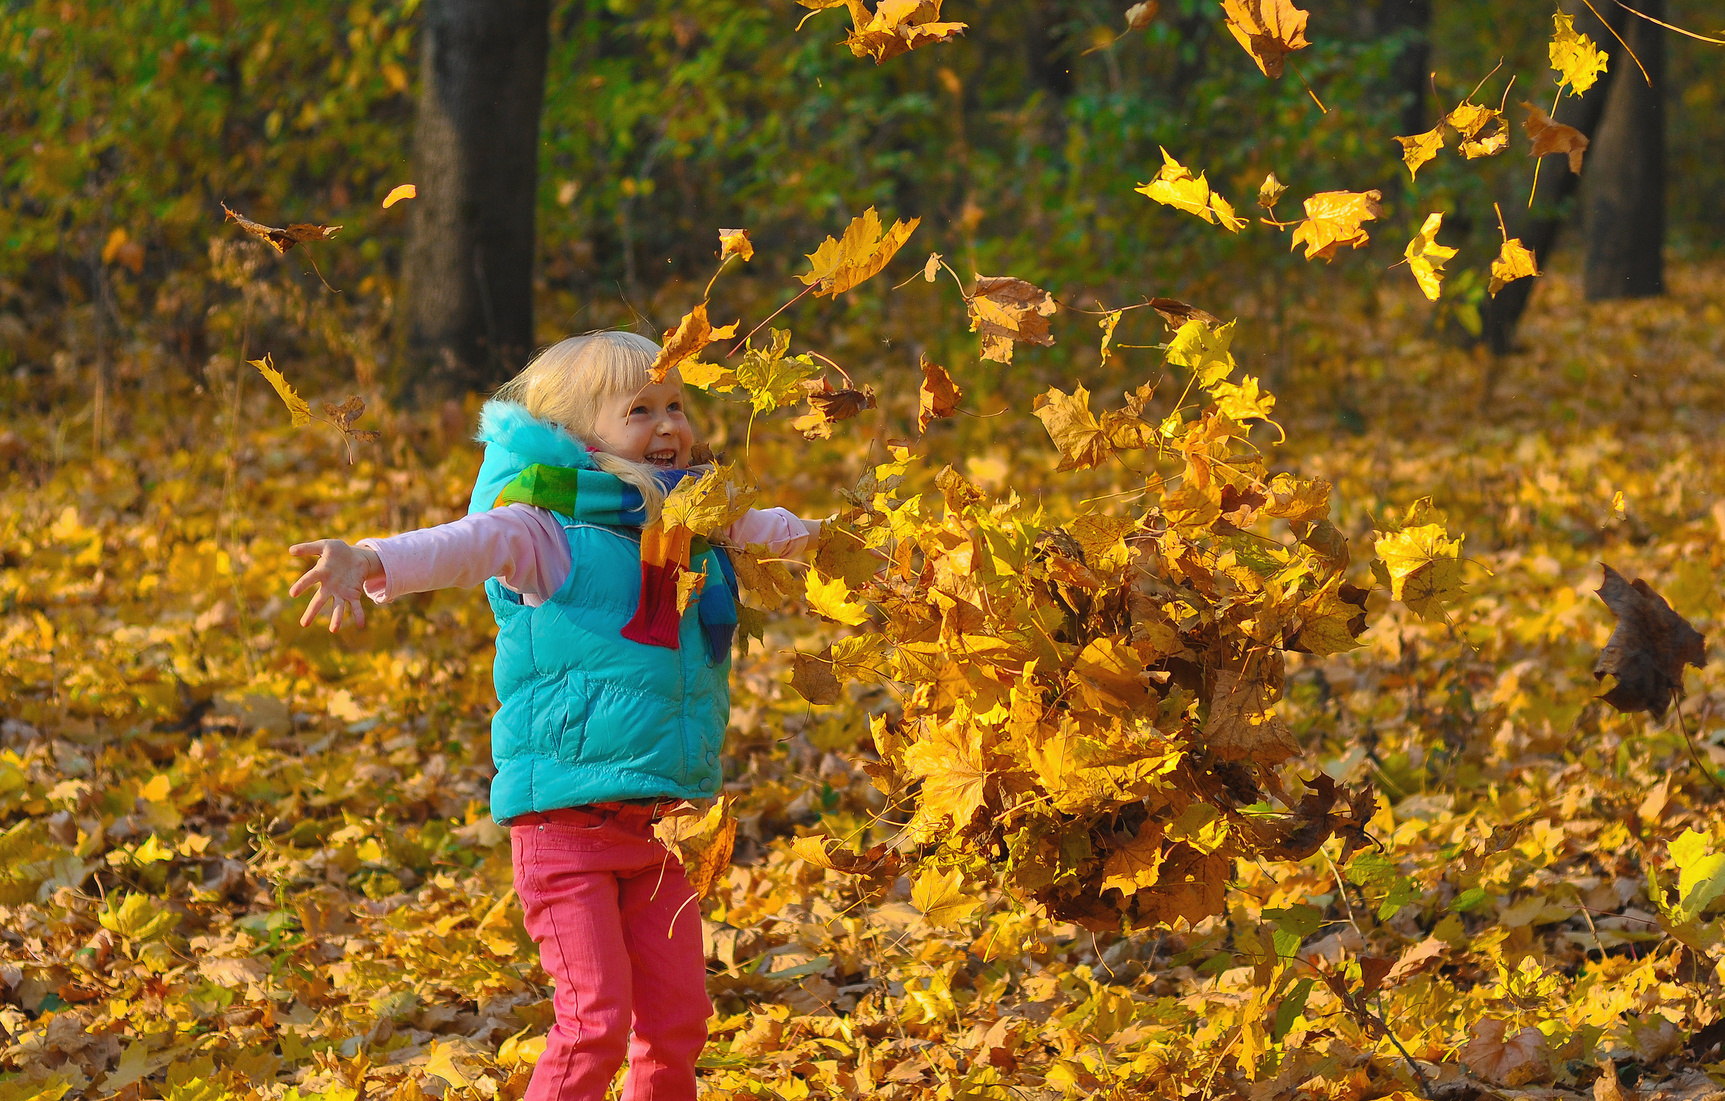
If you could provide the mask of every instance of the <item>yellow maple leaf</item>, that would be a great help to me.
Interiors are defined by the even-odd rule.
[[[1416,178],[1418,168],[1433,159],[1444,144],[1443,127],[1441,123],[1430,131],[1411,136],[1398,136],[1393,139],[1403,146],[1403,159],[1410,171],[1410,178]]]
[[[981,900],[965,893],[963,889],[963,875],[959,869],[954,868],[944,873],[936,870],[927,871],[917,878],[912,887],[911,904],[924,914],[931,924],[938,926],[955,926],[968,919],[981,904]]]
[[[851,593],[845,584],[843,578],[825,578],[816,570],[812,568],[806,574],[806,596],[812,610],[828,619],[851,626],[859,626],[868,621],[868,611],[865,603],[850,600]]]
[[[301,427],[310,423],[312,417],[308,403],[297,394],[281,373],[273,365],[270,355],[266,354],[261,360],[248,360],[268,380],[289,410],[293,427]]]
[[[942,0],[881,0],[872,14],[860,0],[845,0],[853,18],[853,28],[847,35],[845,43],[857,57],[872,57],[877,64],[924,45],[945,41],[968,29],[965,23],[939,21]]]
[[[710,344],[736,335],[737,322],[717,328],[710,326],[706,301],[702,301],[683,317],[675,329],[667,335],[649,371],[649,377],[653,383],[663,382],[671,370],[675,369],[683,362],[697,355]]]
[[[1291,248],[1305,244],[1305,258],[1309,260],[1318,257],[1331,260],[1339,247],[1361,248],[1369,241],[1369,236],[1362,226],[1363,221],[1373,220],[1382,215],[1380,191],[1374,189],[1359,193],[1339,191],[1317,193],[1304,201],[1306,219],[1293,231]]]
[[[1557,72],[1559,85],[1568,87],[1570,94],[1579,95],[1587,91],[1607,69],[1607,56],[1586,34],[1575,30],[1572,16],[1560,11],[1553,14],[1554,32],[1548,48],[1550,67]]]
[[[881,219],[873,206],[852,220],[841,238],[827,237],[813,254],[808,254],[812,270],[797,277],[803,284],[817,287],[814,293],[818,296],[836,296],[862,283],[883,269],[920,223],[920,217],[907,222],[896,221],[890,230],[883,231]]]
[[[722,261],[733,255],[737,255],[746,262],[753,259],[754,250],[748,229],[726,229],[722,228],[718,231],[721,248],[720,257]]]
[[[1535,254],[1523,245],[1519,238],[1510,238],[1504,242],[1499,255],[1491,264],[1488,291],[1494,297],[1507,283],[1526,277],[1536,277],[1541,274],[1537,269]]]
[[[1253,58],[1262,72],[1269,77],[1278,78],[1282,75],[1285,56],[1311,45],[1304,35],[1310,12],[1296,8],[1287,0],[1222,0],[1229,30],[1241,45]]]
[[[387,209],[401,201],[417,197],[417,189],[413,183],[397,185],[389,192],[382,203],[382,208]]]
[[[1190,170],[1171,156],[1166,149],[1161,148],[1164,162],[1155,179],[1133,189],[1155,201],[1195,215],[1212,224],[1220,224],[1231,232],[1237,232],[1247,224],[1245,219],[1239,218],[1230,204],[1210,188],[1203,173],[1193,176]]]
[[[1460,555],[1463,539],[1451,539],[1443,525],[1434,523],[1405,528],[1397,532],[1379,535],[1374,547],[1390,579],[1392,598],[1400,600],[1424,620],[1442,618],[1444,606],[1462,596]]]
[[[454,1088],[463,1089],[471,1087],[475,1080],[474,1075],[455,1061],[457,1055],[463,1051],[455,1042],[433,1040],[428,1047],[428,1059],[424,1066],[425,1073],[441,1079]]]
[[[1435,238],[1441,226],[1443,217],[1442,212],[1434,212],[1426,218],[1419,232],[1406,248],[1404,254],[1410,269],[1427,299],[1435,301],[1440,295],[1443,265],[1457,253],[1455,248],[1436,244]]]
[[[1110,852],[1104,864],[1104,876],[1101,886],[1102,891],[1114,888],[1129,896],[1142,889],[1154,887],[1158,881],[1164,850],[1163,844],[1164,830],[1162,825],[1148,821],[1140,825],[1133,839]]]
[[[1088,408],[1088,391],[1080,384],[1070,396],[1054,386],[1034,399],[1033,414],[1042,422],[1062,456],[1056,471],[1094,468],[1106,462],[1110,451],[1108,442],[1099,423]]]
[[[1280,692],[1271,685],[1263,669],[1268,658],[1260,658],[1249,664],[1245,673],[1224,669],[1216,670],[1204,733],[1205,743],[1217,756],[1231,760],[1248,759],[1264,765],[1273,765],[1298,753],[1300,748],[1285,724],[1272,708]]]
[[[1169,363],[1187,367],[1193,371],[1199,387],[1207,391],[1228,377],[1236,365],[1230,349],[1235,322],[1213,326],[1200,318],[1194,318],[1183,323],[1169,342],[1165,354]]]
[[[981,751],[978,739],[969,724],[952,721],[940,724],[924,723],[924,735],[904,750],[903,759],[906,772],[924,781],[917,816],[926,822],[937,823],[950,818],[953,828],[963,830],[985,803],[989,773],[980,763]]]
[[[677,854],[696,897],[705,897],[730,866],[738,823],[731,813],[732,797],[724,795],[703,814],[685,814],[660,819],[654,826],[655,837]]]

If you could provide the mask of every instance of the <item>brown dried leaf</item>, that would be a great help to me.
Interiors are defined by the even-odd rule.
[[[1252,662],[1245,676],[1233,670],[1220,669],[1215,672],[1208,717],[1204,727],[1205,743],[1217,756],[1227,760],[1249,759],[1260,764],[1274,764],[1298,754],[1299,748],[1285,724],[1272,710],[1280,694],[1261,670],[1268,663],[1262,658]]]
[[[1579,174],[1583,163],[1583,155],[1590,143],[1588,137],[1575,128],[1553,121],[1540,107],[1524,101],[1523,106],[1529,114],[1523,125],[1532,142],[1530,155],[1536,158],[1555,153],[1567,155],[1569,167],[1572,173]]]
[[[342,229],[341,225],[327,226],[299,223],[290,225],[285,228],[274,228],[251,220],[226,207],[225,202],[222,206],[228,220],[235,221],[244,230],[269,244],[280,255],[302,242],[330,239]]]
[[[1705,636],[1698,632],[1641,578],[1631,583],[1608,565],[1603,565],[1604,579],[1598,594],[1618,619],[1617,625],[1595,663],[1592,674],[1600,681],[1609,673],[1618,683],[1601,698],[1621,712],[1647,711],[1660,720],[1672,700],[1682,696],[1683,665],[1691,664],[1699,668],[1706,663]]]
[[[925,432],[931,420],[953,416],[956,410],[957,402],[964,392],[952,380],[944,367],[929,361],[925,353],[920,361],[924,378],[919,390],[918,432]]]
[[[985,277],[978,275],[972,293],[966,300],[971,330],[982,336],[981,358],[1002,363],[1011,363],[1014,342],[1032,343],[1043,346],[1055,344],[1046,319],[1055,312],[1056,304],[1048,292],[1023,280],[1011,277]]]
[[[1476,1022],[1471,1040],[1458,1053],[1459,1058],[1470,1070],[1496,1084],[1512,1088],[1543,1078],[1550,1070],[1550,1055],[1546,1039],[1537,1027],[1526,1027],[1511,1036],[1506,1036],[1507,1026],[1505,1022],[1488,1018]]]
[[[738,821],[729,813],[732,799],[727,796],[721,798],[703,815],[685,815],[660,819],[653,827],[659,840],[676,854],[697,897],[704,897],[730,867]]]
[[[1266,76],[1278,78],[1283,74],[1285,56],[1311,45],[1305,34],[1309,12],[1296,8],[1287,0],[1222,0],[1229,30]]]
[[[806,380],[802,383],[811,412],[793,419],[791,426],[807,439],[830,439],[834,423],[856,417],[863,410],[877,407],[873,387],[866,387],[862,390],[848,389],[834,390],[824,377],[819,380]]]

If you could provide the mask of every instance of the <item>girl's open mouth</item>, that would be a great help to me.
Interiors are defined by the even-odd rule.
[[[673,469],[676,459],[676,452],[672,450],[648,452],[644,457],[645,461],[662,469]]]

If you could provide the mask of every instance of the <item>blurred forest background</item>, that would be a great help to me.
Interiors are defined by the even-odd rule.
[[[1516,233],[1534,164],[1521,152],[1477,162],[1441,157],[1410,183],[1393,135],[1418,133],[1481,83],[1479,102],[1547,98],[1547,6],[1454,0],[1319,0],[1298,71],[1332,110],[1321,115],[1299,79],[1270,81],[1242,61],[1210,2],[1169,0],[1145,30],[1126,34],[1118,5],[1080,0],[982,0],[966,5],[964,40],[875,67],[834,46],[846,24],[842,9],[811,14],[789,2],[552,2],[536,180],[493,168],[496,187],[533,189],[532,303],[488,302],[486,309],[532,317],[531,344],[602,326],[635,325],[652,335],[677,321],[713,268],[717,226],[749,227],[763,257],[720,295],[778,297],[802,254],[871,203],[890,216],[925,220],[911,251],[942,251],[962,274],[1010,272],[1048,287],[1066,304],[1170,293],[1243,318],[1253,368],[1282,383],[1300,344],[1346,295],[1370,305],[1401,245],[1429,210],[1446,210],[1445,239],[1463,248],[1431,323],[1464,342],[1479,332],[1499,199]],[[108,386],[197,387],[267,347],[287,372],[349,372],[375,392],[407,393],[413,374],[401,285],[415,203],[379,208],[392,185],[414,181],[413,140],[425,4],[368,0],[139,0],[120,5],[13,0],[0,18],[0,386],[7,401],[61,410],[72,392],[97,400]],[[1389,222],[1366,256],[1312,271],[1272,233],[1223,234],[1131,191],[1159,166],[1158,146],[1200,161],[1218,187],[1245,203],[1271,169],[1299,196],[1328,188],[1381,188]],[[1669,187],[1664,250],[1674,260],[1716,254],[1725,195],[1725,51],[1664,33],[1665,174]],[[886,350],[904,328],[879,286],[786,317],[873,331],[853,354],[897,368],[915,360]],[[260,222],[341,224],[336,240],[276,259],[228,245],[242,235],[219,229],[223,203]],[[1065,349],[1020,357],[1026,393],[1072,363]],[[1671,0],[1663,17],[1705,31],[1718,9],[1702,0]],[[258,265],[281,263],[280,293],[245,290]],[[1580,195],[1542,209],[1579,230],[1587,180]],[[456,378],[467,385],[496,381],[512,364],[493,361]],[[1594,20],[1593,35],[1614,53],[1613,78],[1634,71]],[[1590,175],[1611,155],[1595,143]],[[1345,379],[1333,395],[1347,422]]]

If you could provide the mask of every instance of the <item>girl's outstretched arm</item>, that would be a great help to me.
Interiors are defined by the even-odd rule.
[[[351,546],[339,539],[322,539],[290,546],[289,552],[297,557],[318,558],[317,563],[290,586],[289,595],[296,598],[315,585],[317,589],[300,620],[301,626],[309,626],[327,602],[331,606],[329,631],[338,632],[348,611],[358,628],[366,626],[363,600],[366,581],[383,575],[384,567],[376,552],[367,548]]]

